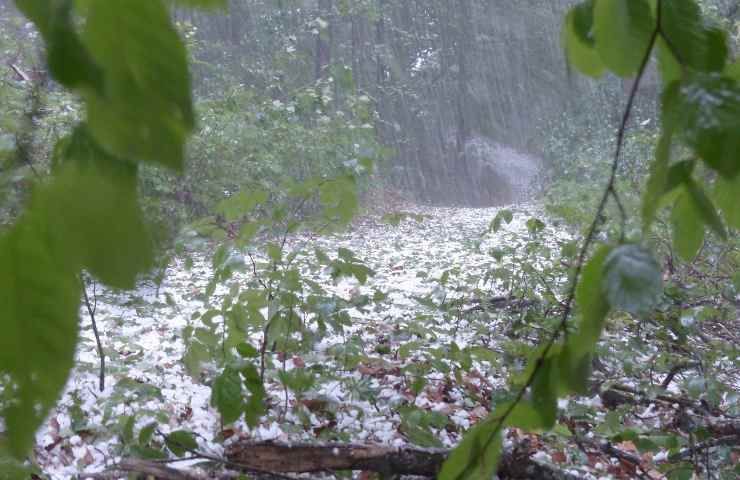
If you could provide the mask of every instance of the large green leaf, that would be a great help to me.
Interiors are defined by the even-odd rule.
[[[498,420],[492,415],[468,431],[461,442],[452,452],[444,464],[438,478],[440,480],[490,480],[496,472],[501,455],[502,445],[502,435],[501,430],[498,426]]]
[[[726,177],[732,178],[740,173],[740,110],[740,86],[736,80],[713,73],[709,74],[695,74],[688,78],[681,86],[678,106],[683,136],[707,165]]]
[[[542,428],[549,429],[553,427],[557,419],[558,367],[557,357],[551,356],[541,361],[532,385],[531,398],[532,405],[537,411],[542,421]]]
[[[679,119],[678,113],[679,91],[679,85],[676,81],[666,88],[661,98],[662,132],[656,148],[655,159],[651,162],[650,172],[643,197],[642,206],[643,228],[646,232],[654,221],[662,196],[666,193],[668,180],[670,156],[673,139]]]
[[[727,237],[727,233],[723,223],[712,202],[701,187],[693,179],[688,179],[685,185],[691,199],[705,224],[709,227],[724,241]]]
[[[133,288],[137,274],[144,272],[153,265],[152,241],[137,199],[136,165],[109,156],[91,140],[84,125],[77,128],[71,137],[62,143],[55,173],[56,179],[44,192],[44,207],[48,213],[48,219],[61,248],[82,267],[109,285],[120,288]]]
[[[20,461],[14,458],[8,456],[0,450],[0,477],[4,480],[27,480],[31,478],[32,469],[27,467]]]
[[[561,384],[561,392],[572,392],[581,393],[587,389],[587,382],[590,371],[592,354],[601,335],[610,307],[604,283],[604,263],[613,248],[608,246],[600,246],[584,268],[576,292],[576,302],[580,311],[580,320],[577,326],[576,332],[568,336],[565,344],[555,361],[559,367],[557,372]]]
[[[696,163],[692,160],[684,160],[671,165],[668,171],[664,194],[670,193],[675,189],[693,182],[691,177]]]
[[[198,448],[198,444],[196,439],[192,432],[180,430],[181,431],[176,431],[166,436],[165,442],[169,450],[177,457],[181,457],[190,452],[196,451]]]
[[[513,408],[506,420],[505,424],[509,427],[515,427],[530,431],[541,430],[548,428],[549,420],[545,417],[549,416],[549,412],[544,412],[536,406],[532,401],[522,400]],[[498,406],[494,417],[501,414],[509,408],[510,404],[508,402]]]
[[[659,38],[657,42],[657,50],[658,66],[661,77],[662,83],[666,86],[678,81],[681,79],[683,73],[681,64],[677,61],[670,48],[663,38]]]
[[[498,232],[501,228],[504,223],[509,224],[513,221],[513,213],[509,209],[504,209],[499,211],[495,217],[491,222],[489,226],[489,232]]]
[[[18,458],[24,457],[32,445],[35,432],[59,397],[73,364],[77,333],[80,292],[80,283],[65,251],[58,246],[43,211],[34,210],[34,198],[28,212],[9,233],[0,238],[0,317],[3,331],[0,337],[0,374],[3,389],[13,392],[12,400],[5,404],[1,413],[5,422],[9,451]]]
[[[212,388],[211,404],[218,410],[222,417],[223,423],[232,423],[239,419],[243,411],[242,391],[240,373],[232,368],[226,368],[221,375],[216,378],[213,383]]]
[[[604,283],[604,263],[612,251],[610,246],[602,246],[595,252],[593,256],[583,269],[580,281],[576,290],[576,301],[580,310],[581,318],[574,341],[575,352],[585,353],[592,351],[602,332],[605,320],[610,308],[609,302],[605,294],[606,290]]]
[[[589,392],[589,379],[592,370],[593,350],[596,343],[588,344],[588,342],[580,339],[582,335],[576,334],[567,338],[567,342],[562,348],[556,359],[558,366],[557,372],[559,376],[558,390],[559,394],[577,394],[584,395]]]
[[[662,276],[660,266],[650,252],[637,245],[628,244],[620,246],[611,251],[604,261],[604,270],[603,285],[605,289],[607,299],[612,308],[634,313],[645,312],[654,306],[659,300],[662,294]]]
[[[690,194],[684,190],[674,204],[671,216],[673,248],[681,258],[687,261],[692,261],[703,244],[704,240],[705,232],[700,213],[697,209]]]
[[[48,0],[16,0],[16,5],[29,19],[33,21],[41,34],[47,46],[47,55],[50,72],[57,81],[63,85],[71,88],[90,87],[96,90],[100,90],[102,83],[102,73],[90,56],[78,35],[75,28],[72,12],[74,4],[73,0],[52,1]]]
[[[244,377],[244,384],[251,395],[244,406],[245,419],[248,425],[253,428],[259,423],[259,419],[266,411],[265,399],[266,393],[263,382],[256,368],[252,365],[248,365],[241,370]]]
[[[718,205],[721,209],[728,224],[734,228],[740,230],[740,174],[733,179],[718,178],[716,186],[715,197]]]
[[[86,44],[96,62],[105,72],[104,94],[86,94],[88,120],[93,136],[109,152],[120,157],[162,164],[178,170],[182,169],[184,142],[194,126],[186,51],[170,19],[170,15],[160,0],[90,0],[84,34]]]
[[[605,65],[616,74],[624,77],[634,75],[638,70],[641,62],[647,51],[655,24],[651,9],[647,0],[598,0],[595,5],[594,16],[594,30],[596,45],[596,49]]]
[[[594,47],[593,26],[593,16],[594,0],[588,0],[576,6],[570,10],[566,17],[561,36],[561,40],[569,62],[583,74],[594,77],[599,77],[604,73],[605,67],[599,55]]]
[[[728,51],[725,35],[722,30],[708,26],[707,22],[702,18],[699,6],[692,0],[662,2],[661,33],[669,40],[665,48],[675,60],[690,68],[703,71],[720,71],[725,67]]]

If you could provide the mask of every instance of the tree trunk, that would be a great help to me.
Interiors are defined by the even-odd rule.
[[[331,62],[331,50],[332,24],[331,18],[332,16],[332,0],[319,0],[319,17],[328,24],[327,28],[321,28],[320,24],[316,27],[319,32],[316,36],[315,69],[315,80],[327,79],[329,73],[329,69]]]

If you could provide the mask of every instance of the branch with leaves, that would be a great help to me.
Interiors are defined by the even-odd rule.
[[[736,130],[740,117],[740,84],[725,71],[727,52],[723,32],[706,25],[694,1],[673,2],[638,0],[587,0],[574,7],[566,17],[563,38],[569,62],[586,75],[599,76],[607,69],[621,77],[635,76],[616,137],[616,146],[609,177],[579,252],[558,328],[536,351],[512,400],[497,407],[489,417],[471,429],[443,467],[440,479],[491,478],[499,461],[504,428],[549,429],[556,423],[558,396],[585,392],[594,349],[611,311],[619,310],[634,314],[651,311],[662,295],[662,273],[650,251],[636,243],[626,241],[626,212],[615,187],[625,135],[638,91],[650,60],[657,50],[664,84],[663,105],[663,133],[647,186],[643,210],[644,230],[648,231],[663,198],[675,188],[685,191],[674,209],[674,243],[684,258],[695,256],[702,243],[694,240],[698,233],[690,232],[692,242],[686,246],[687,222],[703,222],[721,238],[727,236],[720,216],[692,174],[698,158],[719,176],[727,197],[740,192],[740,137]],[[592,252],[599,223],[610,199],[614,201],[621,217],[620,241],[618,245],[602,245]],[[672,139],[680,133],[697,158],[668,166]],[[578,306],[580,321],[574,326],[569,325],[575,302]],[[734,217],[730,204],[725,200],[724,206],[729,221]],[[701,118],[718,118],[711,126],[702,122]],[[687,208],[699,213],[688,220]],[[692,225],[700,233],[703,241],[703,225]]]

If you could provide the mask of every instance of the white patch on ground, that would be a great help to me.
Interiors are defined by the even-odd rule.
[[[57,408],[37,433],[36,459],[51,480],[67,480],[83,472],[98,472],[114,466],[121,453],[121,417],[137,413],[135,431],[155,420],[163,433],[184,429],[195,432],[201,449],[217,456],[224,448],[216,438],[222,429],[218,414],[210,405],[210,388],[188,376],[180,359],[186,350],[181,335],[194,313],[205,311],[200,299],[210,278],[210,262],[199,260],[190,271],[177,259],[170,267],[158,297],[152,286],[143,286],[132,293],[98,292],[97,318],[108,357],[105,391],[97,391],[97,351],[86,310],[81,313],[82,330],[76,366]],[[479,333],[465,328],[465,321],[453,326],[444,322],[440,312],[423,308],[415,298],[430,295],[438,302],[456,299],[455,285],[490,270],[493,260],[487,252],[497,245],[523,245],[527,237],[526,219],[542,213],[531,207],[514,207],[514,220],[497,233],[480,237],[500,209],[415,208],[412,212],[428,216],[424,222],[404,221],[397,227],[381,224],[377,218],[362,218],[346,233],[315,239],[300,236],[289,240],[289,246],[313,244],[334,255],[339,247],[348,248],[377,273],[363,286],[348,278],[334,284],[326,271],[311,273],[304,267],[302,272],[345,300],[379,290],[390,295],[382,309],[351,310],[353,324],[343,334],[328,334],[303,361],[334,367],[342,380],[368,378],[357,372],[341,372],[325,353],[330,347],[343,344],[346,335],[357,333],[367,342],[366,354],[372,354],[377,337],[404,330],[421,311],[429,316],[429,326],[421,341],[429,348],[447,348],[454,342],[459,348],[480,344]],[[481,406],[455,389],[444,402],[428,388],[414,399],[404,392],[403,379],[390,371],[370,381],[378,393],[375,405],[353,397],[341,380],[321,383],[313,394],[337,405],[335,430],[353,440],[398,445],[406,443],[393,407],[411,399],[419,407],[445,413],[462,431],[478,420]],[[284,391],[277,381],[267,381],[266,385],[273,407],[254,430],[239,422],[233,427],[240,435],[257,440],[315,440],[312,428],[305,432],[293,414],[283,412]],[[476,361],[475,366],[493,387],[502,386],[506,372],[488,374],[491,364]],[[122,380],[149,389],[156,386],[155,394],[145,395],[116,387]],[[459,433],[440,432],[440,440],[447,446],[459,441]],[[550,242],[568,238],[564,232],[549,230],[542,235]],[[431,385],[444,384],[445,375],[438,372],[429,375]],[[442,290],[437,279],[450,270],[449,287]],[[309,420],[315,428],[322,422],[313,415]],[[479,379],[471,379],[471,384],[481,386]],[[479,286],[489,291],[481,279]]]

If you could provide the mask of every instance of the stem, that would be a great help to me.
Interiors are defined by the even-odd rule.
[[[95,286],[93,286],[93,290],[94,304],[91,304],[88,294],[84,274],[80,273],[80,280],[84,297],[85,304],[91,320],[93,332],[96,340],[97,348],[100,362],[99,373],[99,390],[102,391],[105,389],[105,356],[96,321],[95,316],[97,305],[97,298]]]

